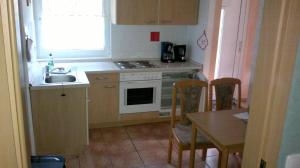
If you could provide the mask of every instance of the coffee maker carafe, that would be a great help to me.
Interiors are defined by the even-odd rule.
[[[186,60],[186,45],[176,45],[172,48],[174,48],[174,57],[175,61],[180,62],[185,62]]]
[[[161,42],[161,61],[164,62],[168,63],[173,62],[174,62],[173,47],[173,43],[169,42]]]

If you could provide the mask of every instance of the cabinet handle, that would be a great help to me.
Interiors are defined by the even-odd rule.
[[[67,95],[64,93],[62,93],[61,96],[64,97]]]
[[[104,86],[104,88],[115,88],[115,86],[111,85],[107,85],[109,86]]]
[[[103,77],[97,77],[94,79],[99,80],[107,80],[109,78]]]

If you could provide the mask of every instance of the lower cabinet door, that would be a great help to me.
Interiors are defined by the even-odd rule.
[[[88,143],[87,114],[86,108],[87,104],[86,97],[86,88],[75,88],[69,89],[65,88],[63,89],[31,90],[31,99],[32,107],[33,123],[35,135],[37,155],[52,154],[62,154],[66,155],[71,154],[77,154],[81,153],[84,147]]]
[[[89,92],[88,97],[89,95],[89,124],[92,125],[97,125],[97,124],[101,125],[101,124],[117,122],[119,121],[119,86],[118,82],[105,82],[101,83],[91,83],[90,85]]]

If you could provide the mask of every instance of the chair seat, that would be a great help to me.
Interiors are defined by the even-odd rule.
[[[173,130],[178,139],[179,139],[180,143],[184,145],[185,146],[189,146],[191,143],[192,133],[192,129],[191,125],[176,124],[176,126]],[[211,142],[207,140],[204,136],[200,134],[200,132],[197,133],[197,138],[196,143],[200,145],[207,145],[212,144]]]

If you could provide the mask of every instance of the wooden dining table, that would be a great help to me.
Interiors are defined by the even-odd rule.
[[[192,168],[194,167],[195,157],[195,148],[196,136],[198,131],[211,142],[217,147],[220,152],[219,157],[222,157],[218,160],[222,162],[219,164],[221,168],[226,168],[228,163],[228,157],[229,153],[235,153],[243,151],[244,144],[246,131],[246,122],[233,116],[234,114],[248,111],[245,109],[240,109],[236,110],[228,110],[207,112],[203,112],[187,114],[187,117],[191,120],[192,124],[192,135],[190,155],[190,162],[189,167]]]

